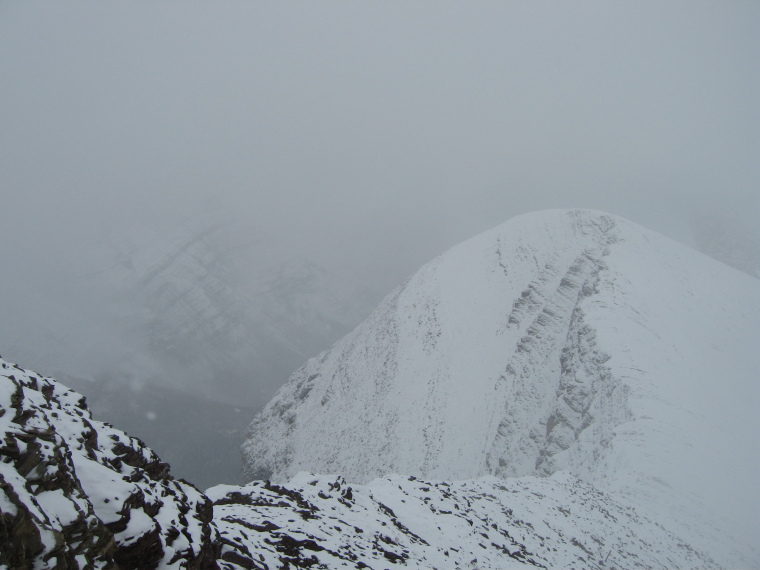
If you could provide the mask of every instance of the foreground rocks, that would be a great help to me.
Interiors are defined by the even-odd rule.
[[[170,477],[168,466],[140,441],[104,423],[92,420],[83,397],[51,379],[43,377],[0,359],[0,424],[2,431],[0,474],[0,567],[16,569],[27,568],[214,568],[217,551],[216,532],[211,523],[213,511],[211,501],[190,484]]]
[[[367,485],[349,485],[340,477],[301,473],[284,486],[258,481],[243,487],[219,486],[206,491],[215,502],[215,521],[229,556],[222,565],[225,570],[279,568],[385,568],[400,566],[418,569],[475,568],[501,570],[509,568],[720,568],[720,564],[624,502],[616,500],[569,476],[501,480],[493,477],[453,483],[426,481],[412,477],[392,476],[378,479]],[[241,551],[252,561],[252,565],[235,564]]]

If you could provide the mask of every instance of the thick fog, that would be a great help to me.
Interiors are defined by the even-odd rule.
[[[0,161],[2,209],[0,232],[0,354],[23,365],[75,379],[121,381],[133,388],[157,383],[223,402],[260,407],[291,370],[357,324],[385,294],[421,265],[454,244],[529,210],[582,206],[609,211],[720,256],[744,259],[744,270],[758,270],[760,191],[760,4],[753,2],[552,3],[548,2],[6,2],[0,3]]]

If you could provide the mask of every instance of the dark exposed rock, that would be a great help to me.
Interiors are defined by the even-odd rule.
[[[220,549],[215,528],[212,524],[213,506],[207,498],[191,485],[170,476],[169,467],[139,440],[92,419],[81,396],[49,378],[41,377],[0,359],[0,425],[3,431],[0,443],[0,566],[15,569],[36,568],[146,569],[169,565],[196,570],[215,568]]]

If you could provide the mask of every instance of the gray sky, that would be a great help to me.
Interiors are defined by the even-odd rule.
[[[35,285],[40,295],[65,297],[95,262],[89,253],[110,227],[157,224],[199,216],[212,207],[264,236],[281,255],[303,254],[326,266],[354,268],[384,291],[444,249],[523,212],[543,208],[580,206],[608,210],[688,242],[685,219],[716,208],[753,229],[760,207],[760,3],[756,2],[359,2],[78,2],[0,1],[0,255],[3,304],[45,276],[50,282]]]

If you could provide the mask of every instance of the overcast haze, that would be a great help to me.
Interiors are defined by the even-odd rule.
[[[302,256],[332,270],[350,270],[363,283],[384,294],[422,264],[448,247],[525,211],[557,207],[588,207],[610,211],[689,243],[689,220],[715,210],[756,236],[760,200],[760,4],[756,2],[460,2],[18,2],[0,1],[0,161],[2,204],[0,244],[2,312],[32,319],[42,328],[72,329],[65,311],[98,313],[97,292],[83,297],[81,280],[104,267],[99,247],[105,236],[128,228],[159,228],[213,218],[232,220],[274,257]],[[7,316],[3,338],[13,337]]]

